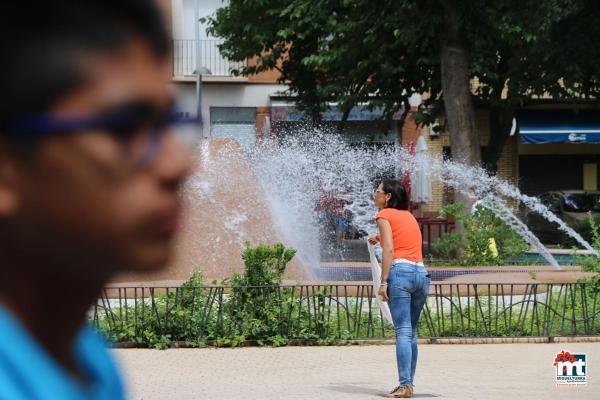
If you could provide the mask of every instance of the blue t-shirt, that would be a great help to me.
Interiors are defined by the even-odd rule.
[[[88,327],[83,327],[76,337],[73,349],[76,362],[87,377],[85,383],[78,381],[50,356],[23,326],[0,305],[0,400],[44,400],[48,399],[75,400],[83,399],[100,400],[119,400],[124,399],[123,387],[116,366],[107,349],[104,340]]]

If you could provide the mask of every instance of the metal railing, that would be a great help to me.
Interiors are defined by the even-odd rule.
[[[430,254],[432,250],[432,244],[434,241],[455,230],[455,223],[445,219],[423,218],[417,218],[418,223],[422,233],[423,247],[423,251]]]
[[[196,343],[216,342],[238,338],[261,342],[276,337],[280,340],[318,340],[381,339],[394,337],[393,326],[384,319],[374,298],[372,284],[358,285],[321,285],[242,287],[208,286],[204,287],[122,288],[107,288],[90,314],[90,323],[114,342],[126,342],[142,345],[152,344],[152,338],[160,337],[169,342],[182,341]],[[592,286],[582,283],[554,284],[441,284],[431,284],[430,293],[418,326],[419,338],[460,337],[464,338],[507,337],[600,336],[599,296]]]
[[[245,62],[237,62],[231,61],[222,56],[217,46],[223,42],[219,39],[206,39],[200,41],[200,66],[208,69],[211,76],[231,76],[231,70],[239,68],[245,65]],[[172,41],[172,64],[173,68],[172,73],[173,77],[178,77],[193,76],[196,68],[196,41],[192,39],[178,39]]]

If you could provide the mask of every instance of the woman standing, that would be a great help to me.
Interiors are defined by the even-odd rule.
[[[408,210],[408,200],[404,187],[399,180],[385,180],[380,183],[374,195],[375,206],[380,209],[376,217],[379,234],[369,238],[371,244],[380,243],[382,247],[382,281],[379,294],[389,304],[396,333],[396,353],[399,378],[399,385],[387,396],[394,398],[410,398],[413,393],[413,383],[418,355],[416,331],[420,315],[429,291],[430,277],[423,265],[422,248],[422,237],[417,221]]]

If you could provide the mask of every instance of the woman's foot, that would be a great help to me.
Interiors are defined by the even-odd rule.
[[[413,393],[413,386],[411,385],[407,385],[405,386],[399,386],[397,387],[389,393],[387,397],[390,398],[408,398],[412,397]]]

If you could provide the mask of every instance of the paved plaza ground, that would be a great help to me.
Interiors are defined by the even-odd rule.
[[[174,349],[163,351],[140,349],[113,350],[124,371],[131,399],[243,399],[247,400],[286,399],[381,399],[397,382],[394,345],[369,345],[364,346],[213,349]],[[414,399],[479,399],[483,400],[506,399],[528,400],[533,399],[600,399],[600,343],[556,343],[552,344],[535,344],[421,345]],[[583,387],[555,387],[554,379],[555,369],[552,365],[555,355],[563,349],[572,353],[587,353],[589,385]]]

